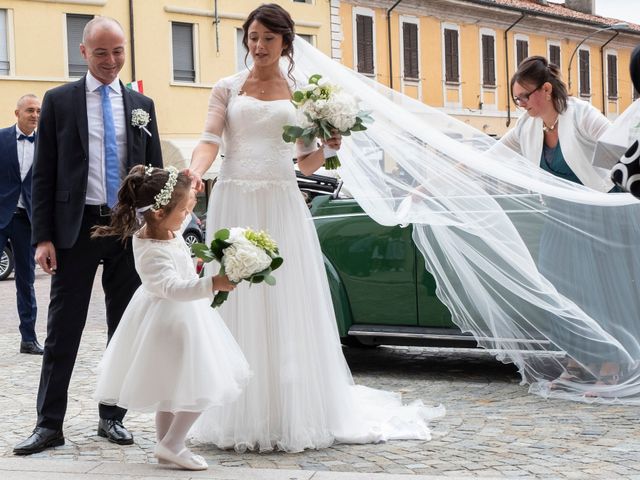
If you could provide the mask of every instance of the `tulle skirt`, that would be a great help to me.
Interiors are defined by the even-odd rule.
[[[278,244],[285,263],[273,273],[277,281],[276,286],[240,284],[219,311],[243,351],[254,374],[245,390],[234,403],[205,411],[191,431],[193,440],[239,451],[249,450],[268,451],[274,449],[295,452],[310,448],[323,448],[335,443],[369,443],[401,438],[430,439],[428,420],[444,414],[444,407],[428,408],[420,401],[404,407],[398,394],[354,385],[340,343],[322,255],[311,215],[294,181],[274,186],[271,182],[259,188],[228,181],[218,183],[214,188],[207,221],[207,234],[210,238],[219,228],[239,226],[267,231]]]
[[[251,375],[248,365],[241,351],[216,311],[211,308],[207,299],[181,302],[150,296],[141,286],[134,295],[123,316],[98,368],[98,377],[95,398],[100,402],[138,411],[165,411],[169,412],[188,411],[199,412],[211,407],[227,404],[239,396]]]

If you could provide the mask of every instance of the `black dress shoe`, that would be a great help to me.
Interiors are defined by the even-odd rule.
[[[111,442],[121,445],[128,445],[133,444],[133,436],[124,426],[120,420],[110,419],[101,419],[99,421],[97,433],[100,436],[106,438]]]
[[[35,341],[30,341],[26,342],[21,340],[20,347],[20,353],[32,354],[37,355],[43,355],[43,347],[39,344],[37,340],[33,340]]]
[[[30,437],[15,446],[12,452],[16,455],[28,455],[40,452],[46,449],[58,446],[64,445],[65,441],[62,430],[57,430],[40,427],[36,427]]]

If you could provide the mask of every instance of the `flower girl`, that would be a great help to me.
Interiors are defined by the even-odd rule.
[[[130,302],[98,368],[96,399],[105,404],[115,404],[128,409],[156,412],[157,445],[154,452],[160,463],[172,463],[188,470],[202,470],[209,467],[202,457],[194,454],[185,446],[186,435],[201,412],[210,407],[223,405],[232,401],[240,394],[250,375],[249,367],[240,349],[217,312],[209,307],[215,291],[232,291],[235,285],[224,275],[198,278],[189,251],[179,231],[195,203],[195,193],[191,188],[191,179],[174,168],[162,169],[136,165],[124,180],[109,226],[95,228],[94,237],[117,235],[124,241],[132,235],[135,265],[142,283]]]

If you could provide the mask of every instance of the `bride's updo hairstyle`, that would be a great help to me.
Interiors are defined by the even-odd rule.
[[[142,165],[137,165],[132,168],[124,180],[118,193],[118,201],[112,211],[110,223],[108,226],[97,226],[93,229],[92,238],[106,236],[118,236],[123,242],[140,228],[142,220],[148,221],[151,213],[161,208],[168,215],[184,196],[188,194],[191,187],[191,179],[185,174],[180,172],[175,179],[175,184],[171,187],[170,177],[171,171],[160,168],[146,167]],[[162,192],[167,192],[167,204],[155,198]]]
[[[245,66],[249,54],[248,39],[248,31],[253,22],[256,21],[263,25],[269,30],[275,33],[282,35],[284,48],[282,55],[287,57],[289,61],[288,76],[293,80],[291,73],[294,67],[293,51],[293,44],[295,36],[295,25],[289,13],[279,5],[271,3],[261,5],[252,11],[247,18],[243,25],[243,38],[242,42],[247,51],[245,58]]]
[[[547,58],[540,56],[531,56],[524,59],[519,65],[517,70],[511,79],[510,88],[513,93],[513,87],[516,82],[522,85],[530,85],[536,88],[540,88],[545,82],[549,82],[552,86],[552,90],[551,94],[555,109],[558,113],[562,113],[566,110],[568,97],[567,88],[561,77],[561,73],[559,67],[554,64],[548,62]]]

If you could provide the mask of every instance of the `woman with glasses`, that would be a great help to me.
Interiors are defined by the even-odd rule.
[[[597,139],[606,131],[610,124],[607,118],[589,103],[568,95],[566,85],[562,80],[559,69],[556,65],[550,64],[543,56],[531,56],[522,61],[511,80],[511,89],[515,104],[525,111],[513,129],[503,136],[501,142],[554,175],[579,184],[604,192],[612,191],[613,185],[608,175],[608,171],[591,165]]]
[[[603,192],[619,191],[611,181],[608,170],[595,167],[592,162],[596,141],[610,126],[610,121],[589,103],[569,96],[558,67],[540,56],[530,56],[522,62],[511,80],[511,89],[515,104],[524,111],[514,128],[502,137],[501,142],[554,176]],[[562,278],[549,278],[562,294],[582,278],[598,276],[597,254],[591,239],[585,239],[580,225],[591,222],[601,225],[603,230],[608,229],[606,216],[594,220],[592,210],[577,204],[568,209],[555,205],[549,209],[540,240],[539,253],[539,269],[546,277],[550,277],[555,263],[564,260],[558,257],[567,253],[566,244],[573,245],[576,257],[569,263],[573,266],[562,273]],[[568,354],[564,371],[550,387],[562,389],[567,383],[592,383],[596,385],[615,385],[619,382],[621,366],[614,351],[597,351],[593,342],[587,342],[578,334],[562,343],[574,346],[575,358]],[[607,328],[609,332],[625,327],[626,319],[615,318]],[[589,298],[600,298],[587,288],[582,294],[583,305],[589,310]],[[575,228],[562,231],[552,227],[554,223],[563,222]],[[596,281],[591,283],[595,289],[608,288]],[[607,306],[593,305],[593,312]],[[544,198],[548,206],[555,200]],[[598,396],[595,390],[586,396]],[[610,347],[602,344],[601,350]]]

